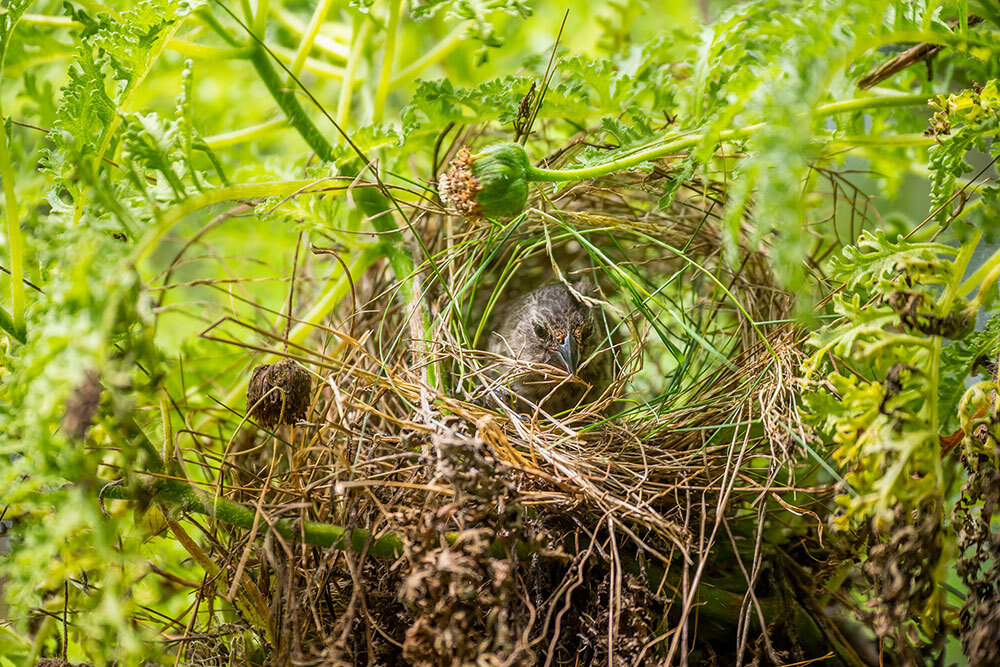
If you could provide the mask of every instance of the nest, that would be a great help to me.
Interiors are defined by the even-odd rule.
[[[401,304],[389,273],[368,271],[334,320],[310,345],[291,347],[286,357],[313,369],[322,379],[302,401],[294,391],[278,392],[283,426],[270,434],[245,427],[223,456],[217,484],[221,495],[260,509],[261,525],[280,519],[315,521],[372,531],[359,549],[319,549],[269,533],[262,543],[248,539],[247,532],[220,526],[215,537],[229,557],[228,572],[246,571],[269,602],[273,664],[410,664],[419,665],[652,664],[686,655],[690,664],[779,663],[819,657],[829,650],[831,625],[795,591],[814,586],[814,575],[828,557],[814,534],[763,556],[762,534],[772,512],[793,509],[779,480],[792,466],[800,426],[791,388],[800,338],[787,322],[793,299],[774,284],[767,245],[752,240],[752,224],[745,224],[739,263],[725,261],[720,218],[725,193],[720,185],[685,184],[665,211],[656,204],[671,173],[630,174],[561,191],[514,226],[502,229],[426,211],[415,223],[436,263],[422,268],[415,292],[427,295],[415,309]],[[561,417],[517,413],[490,391],[489,370],[496,361],[480,350],[497,304],[545,281],[569,279],[589,273],[627,338],[618,352],[622,373],[605,398]],[[648,298],[654,317],[634,306],[671,275],[684,284],[668,298]],[[640,296],[623,294],[610,265],[625,268],[642,287]],[[798,502],[827,493],[828,489],[799,490]],[[390,558],[373,556],[384,542],[394,540]]]

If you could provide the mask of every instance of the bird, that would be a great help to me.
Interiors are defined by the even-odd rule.
[[[582,281],[574,284],[572,290],[563,283],[548,284],[530,291],[500,308],[487,342],[487,351],[502,358],[493,377],[499,377],[517,407],[532,409],[538,407],[554,415],[600,398],[613,380],[615,363],[607,322],[600,307],[588,304],[588,297],[596,290],[592,283]]]

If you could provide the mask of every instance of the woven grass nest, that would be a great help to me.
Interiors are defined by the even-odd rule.
[[[831,488],[795,488],[792,476],[804,437],[792,391],[802,333],[789,325],[794,301],[776,285],[769,268],[775,260],[745,222],[738,262],[726,261],[720,220],[726,197],[721,184],[684,183],[668,206],[659,205],[671,172],[627,173],[532,200],[527,218],[505,225],[469,222],[435,209],[419,211],[412,222],[434,262],[412,277],[426,313],[403,307],[392,272],[369,270],[327,326],[305,345],[289,345],[284,356],[314,376],[307,411],[282,425],[245,423],[222,457],[217,493],[257,512],[258,541],[243,530],[218,524],[215,539],[230,561],[229,581],[249,572],[265,604],[273,649],[268,664],[560,665],[593,664],[692,664],[780,664],[829,653],[858,655],[844,634],[812,600],[816,574],[834,562],[818,516]],[[487,372],[497,361],[481,351],[495,306],[541,283],[590,276],[627,342],[618,351],[622,374],[604,400],[556,418],[518,413],[491,397]],[[352,531],[332,547],[316,546],[308,531],[322,523]],[[219,628],[204,628],[190,655],[212,656],[219,647]],[[260,528],[284,520],[293,538]]]

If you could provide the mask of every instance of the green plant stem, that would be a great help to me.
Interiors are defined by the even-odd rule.
[[[343,84],[340,93],[336,117],[336,124],[341,127],[346,127],[347,118],[350,108],[350,104],[353,92],[353,85],[356,71],[363,49],[367,42],[371,27],[371,22],[367,17],[363,16],[359,19],[360,23],[352,40],[351,49],[345,68]]]
[[[273,640],[271,632],[269,610],[254,583],[244,573],[236,592],[234,602],[253,627],[264,636],[267,642],[273,645]],[[227,578],[221,569],[187,533],[177,522],[167,519],[167,524],[174,536],[181,545],[202,568],[211,579],[225,582]]]
[[[26,342],[25,302],[24,293],[23,248],[17,198],[14,186],[14,172],[11,160],[6,126],[7,120],[2,108],[2,99],[0,99],[0,178],[3,182],[8,240],[10,247],[11,314],[0,308],[0,326],[22,343]],[[11,22],[6,35],[10,36],[24,13],[33,3],[29,2],[17,8],[7,20]],[[3,82],[3,72],[9,41],[0,44],[0,82]]]
[[[270,61],[270,57],[261,45],[257,44],[252,51],[250,59],[259,76],[285,115],[288,121],[299,133],[310,147],[324,161],[330,161],[333,157],[333,151],[332,147],[322,134],[311,121],[302,108],[294,92],[287,87],[279,77]],[[349,80],[345,79],[346,86]]]
[[[24,14],[20,20],[25,23],[52,27],[62,27],[81,28],[82,24],[68,17],[62,16],[56,16],[33,14]]]
[[[55,627],[55,615],[45,615],[38,628],[35,633],[33,641],[25,663],[27,665],[35,665],[39,658],[46,642]]]
[[[190,57],[209,60],[228,60],[248,57],[253,48],[234,41],[230,47],[221,47],[206,45],[171,37],[166,44],[167,49]],[[344,77],[343,69],[306,55],[299,60],[300,53],[308,54],[308,50],[292,52],[279,46],[271,46],[271,51],[283,61],[290,64],[289,68],[296,76],[304,69],[332,80],[342,81]],[[26,16],[22,19],[34,24],[78,29],[82,27],[80,23],[67,18],[38,15]]]
[[[897,135],[850,135],[841,137],[831,136],[827,138],[832,145],[843,145],[859,147],[873,146],[877,148],[889,146],[896,147],[925,146],[933,145],[936,141],[934,137],[925,135],[921,133],[910,133]]]
[[[324,32],[320,32],[316,37],[315,47],[341,63],[347,62],[347,56],[350,51],[347,45],[333,37],[327,36]],[[290,31],[301,37],[306,34],[306,25],[300,21],[295,15],[279,5],[273,8],[271,13],[278,22]],[[327,32],[332,28],[343,27],[338,23],[326,23]]]
[[[389,19],[386,31],[384,52],[379,81],[375,96],[372,120],[374,124],[382,121],[388,92],[391,86],[391,74],[395,53],[399,21],[403,0],[389,0]]]
[[[253,19],[253,30],[256,35],[263,39],[265,34],[267,21],[269,13],[269,8],[270,0],[257,0],[257,10]]]
[[[558,182],[584,180],[598,177],[633,167],[645,162],[674,154],[678,151],[693,147],[706,140],[707,135],[695,132],[636,152],[630,155],[595,166],[557,170],[529,167],[528,180],[542,182]],[[813,119],[840,113],[885,107],[918,105],[926,102],[928,98],[920,94],[860,98],[840,101],[817,107],[812,114]],[[747,137],[767,126],[766,121],[741,128],[720,132],[712,136],[720,142],[730,141]]]
[[[870,96],[837,101],[816,107],[812,117],[820,118],[840,113],[880,108],[887,108],[903,106],[926,105],[929,99],[926,94],[919,93],[915,94],[909,94]]]
[[[205,45],[187,41],[177,38],[172,38],[167,41],[167,49],[193,57],[207,59],[232,59],[244,57],[250,52],[246,46],[234,41],[230,47],[221,47]],[[30,14],[25,14],[21,20],[26,23],[43,26],[76,29],[83,28],[82,24],[67,17]]]
[[[243,529],[251,530],[254,523],[255,510],[222,498],[216,498],[183,482],[175,480],[159,480],[152,485],[153,499],[173,508],[205,515]],[[286,540],[305,543],[313,546],[362,552],[372,533],[364,529],[349,529],[341,526],[319,522],[281,519],[268,522],[271,529]],[[390,533],[373,540],[368,549],[368,553],[378,558],[396,558],[402,555],[402,539],[396,534]],[[134,491],[122,486],[108,487],[104,494],[106,499],[134,500],[136,495]],[[447,533],[446,537],[452,544],[457,537],[457,533]],[[531,552],[522,546],[525,555]]]
[[[314,46],[340,62],[346,62],[349,52],[349,47],[336,39],[329,37],[321,32],[316,37]],[[276,20],[293,33],[297,34],[300,38],[305,35],[307,27],[299,21],[295,15],[280,6],[275,6],[272,12]],[[335,23],[326,26],[336,28],[342,25]]]
[[[195,14],[199,20],[203,22],[232,47],[243,46],[239,40],[235,37],[224,27],[207,7],[201,7]]]
[[[173,446],[174,440],[170,409],[169,399],[165,390],[161,390],[159,402],[163,432],[163,442],[161,459],[165,466],[173,457]]]
[[[191,197],[175,205],[163,213],[137,244],[130,257],[130,265],[135,266],[145,259],[164,235],[176,224],[186,216],[204,207],[227,201],[246,199],[254,199],[275,196],[286,196],[318,184],[316,180],[300,180],[280,182],[243,184],[217,188]]]
[[[393,88],[402,84],[410,84],[416,76],[451,52],[461,41],[463,35],[471,22],[465,22],[454,29],[443,39],[430,50],[411,64],[393,75],[389,83],[389,87]]]
[[[954,262],[954,276],[942,295],[939,306],[939,312],[946,314],[950,313],[963,276],[982,236],[982,231],[977,231],[969,241],[963,245]],[[929,382],[930,391],[927,399],[930,406],[930,428],[932,433],[940,434],[939,403],[937,389],[939,385],[943,336],[933,336],[934,347],[932,352]],[[934,462],[935,487],[938,491],[937,503],[940,511],[943,507],[945,500],[945,484],[942,458],[936,455],[931,457]],[[933,581],[944,582],[947,574],[948,551],[943,549],[934,567]],[[937,624],[943,623],[944,605],[944,595],[939,595],[940,587],[934,591],[938,599],[938,606],[936,610]]]
[[[958,286],[956,294],[960,296],[965,296],[969,294],[974,290],[981,286],[984,279],[1000,265],[1000,248],[998,248],[980,267]]]
[[[206,144],[213,149],[227,146],[246,141],[254,140],[285,128],[286,124],[284,118],[276,118],[276,119],[238,130],[222,133],[205,138]],[[396,140],[394,136],[367,143],[358,143],[359,147],[364,151],[381,148],[393,144]],[[431,133],[426,131],[412,133],[411,137],[416,137]],[[342,158],[348,160],[353,158]],[[338,80],[342,79],[341,75]]]
[[[213,150],[224,147],[247,141],[251,141],[267,135],[276,130],[285,127],[285,118],[277,118],[260,124],[245,128],[215,135],[205,138],[205,143]]]
[[[939,312],[945,315],[951,312],[952,304],[960,289],[963,276],[982,236],[982,231],[977,231],[967,243],[963,244],[953,263],[953,278],[942,294],[938,306]],[[933,388],[938,387],[940,371],[942,336],[934,336],[930,371],[929,386]],[[940,429],[938,409],[938,399],[936,391],[932,391],[928,399],[930,406],[929,422],[932,433],[939,433]],[[938,485],[942,484],[942,469],[939,457],[933,457],[936,463],[935,472]]]
[[[250,47],[241,46],[237,47],[220,47],[204,45],[172,37],[167,43],[167,49],[190,57],[211,60],[229,60],[247,57],[250,52]]]
[[[296,76],[300,74],[308,56],[318,35],[320,29],[332,5],[332,0],[320,0],[310,19],[310,21],[300,42],[294,58],[289,68],[292,73]]]
[[[3,181],[7,226],[7,232],[10,251],[11,303],[10,326],[8,330],[23,343],[26,335],[22,237],[18,213],[18,203],[14,186],[14,174],[10,156],[6,129],[2,110],[0,110],[0,177]]]
[[[425,340],[430,340],[432,333],[432,322],[427,308],[423,307],[422,296],[416,276],[416,267],[413,256],[403,241],[402,233],[403,229],[396,225],[390,206],[390,201],[379,193],[375,196],[364,193],[354,199],[364,214],[369,217],[374,228],[382,234],[380,244],[397,281],[401,298],[411,314],[419,312]],[[428,385],[437,387],[437,364],[429,359],[426,365]]]
[[[304,64],[303,69],[328,79],[340,82],[344,79],[344,72],[343,68],[325,62],[311,57],[306,57]],[[290,49],[276,45],[268,47],[272,52],[280,61],[291,64],[295,58],[295,52]]]
[[[254,19],[252,7],[251,6],[249,0],[240,0],[240,4],[243,15],[243,20],[245,24],[249,26],[252,25]]]

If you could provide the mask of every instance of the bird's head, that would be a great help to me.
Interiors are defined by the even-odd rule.
[[[592,352],[590,342],[595,320],[594,309],[560,283],[535,290],[533,306],[522,311],[522,320],[517,327],[526,343],[526,351],[530,351],[532,359],[565,370],[571,375],[576,373],[587,354]],[[586,289],[576,289],[577,293],[587,294]]]

